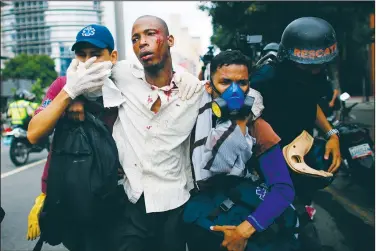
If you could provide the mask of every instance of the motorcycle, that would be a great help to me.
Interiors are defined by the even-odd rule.
[[[347,93],[343,93],[340,97],[342,105],[338,121],[334,116],[329,117],[328,120],[340,133],[340,150],[343,161],[343,165],[346,169],[347,173],[359,183],[374,192],[375,180],[375,168],[374,143],[370,135],[369,129],[358,123],[353,122],[357,118],[349,112],[359,103],[355,103],[349,106],[346,106],[346,102],[351,96]]]
[[[45,149],[50,150],[50,146],[52,138],[52,135],[41,141],[40,143],[33,145],[28,141],[27,136],[27,131],[21,127],[17,127],[9,131],[9,130],[3,133],[3,141],[5,145],[10,145],[10,151],[9,149],[10,158],[14,165],[19,166],[23,165],[27,162],[30,153],[37,153],[41,152]]]

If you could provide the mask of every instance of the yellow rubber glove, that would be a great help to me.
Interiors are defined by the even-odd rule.
[[[32,208],[29,214],[28,219],[28,225],[27,240],[35,240],[39,235],[40,237],[39,217],[40,212],[44,204],[44,201],[46,196],[43,192],[35,199],[35,204]]]

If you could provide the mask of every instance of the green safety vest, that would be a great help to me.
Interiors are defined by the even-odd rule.
[[[22,125],[25,119],[29,116],[27,112],[27,107],[30,107],[31,105],[32,104],[28,101],[24,100],[19,100],[11,103],[10,103],[8,111],[8,113],[11,118],[11,123],[15,125]]]

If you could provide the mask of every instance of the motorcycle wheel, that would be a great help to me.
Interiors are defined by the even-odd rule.
[[[26,143],[26,142],[19,140],[15,138],[12,142],[10,148],[10,158],[14,165],[19,166],[23,165],[27,162],[29,155],[29,148]]]

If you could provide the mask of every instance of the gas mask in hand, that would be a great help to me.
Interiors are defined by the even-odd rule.
[[[254,98],[247,95],[248,91],[244,93],[238,83],[233,82],[221,95],[212,83],[212,87],[220,96],[212,101],[212,110],[215,116],[222,119],[244,119],[249,116],[252,111],[252,107],[254,102]]]

